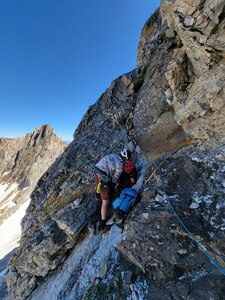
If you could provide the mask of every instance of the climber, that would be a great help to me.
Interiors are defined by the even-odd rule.
[[[111,225],[114,223],[121,224],[124,220],[127,214],[133,205],[136,198],[138,194],[136,191],[131,188],[137,181],[138,176],[138,172],[133,161],[126,161],[123,167],[123,171],[120,177],[119,177],[117,186],[115,188],[116,194],[117,192],[117,197],[113,202],[112,204],[113,208],[113,214],[111,218],[107,221],[106,225]]]
[[[123,171],[118,180],[118,182],[115,188],[115,190],[117,194],[121,194],[122,190],[127,187],[131,187],[136,183],[138,175],[137,168],[136,170],[135,163],[132,161],[126,161],[123,167]]]
[[[113,184],[117,184],[119,178],[123,171],[123,164],[131,158],[131,152],[125,149],[120,152],[120,155],[114,154],[110,154],[102,158],[94,167],[94,180],[97,187],[96,194],[96,198],[101,200],[101,213],[100,228],[100,233],[103,234],[106,232],[106,223],[108,216],[108,209],[110,196],[110,192]]]

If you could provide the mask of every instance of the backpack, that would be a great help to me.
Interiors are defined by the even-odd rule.
[[[129,212],[129,211],[132,207],[135,201],[137,196],[137,192],[134,189],[130,188],[124,188],[122,192],[119,197],[114,200],[112,204],[114,209],[119,209],[127,213]]]

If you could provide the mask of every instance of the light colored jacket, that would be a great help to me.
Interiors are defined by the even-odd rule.
[[[122,160],[120,156],[115,154],[109,154],[101,159],[96,165],[97,169],[98,168],[104,172],[110,177],[111,177],[113,182],[116,183],[119,177],[123,171],[123,164]]]

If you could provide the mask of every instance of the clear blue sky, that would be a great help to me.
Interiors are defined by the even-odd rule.
[[[0,105],[0,137],[18,137],[30,132],[44,124],[51,124],[57,134],[65,140],[72,140],[73,133],[89,106],[94,103],[114,79],[126,72],[131,71],[136,65],[137,50],[140,34],[144,24],[160,3],[160,1],[146,0],[2,0],[0,4]]]

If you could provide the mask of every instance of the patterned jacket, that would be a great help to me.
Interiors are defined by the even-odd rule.
[[[95,166],[96,167],[105,173],[105,175],[106,175],[111,178],[114,183],[116,183],[123,171],[123,164],[122,160],[120,156],[115,154],[109,154],[101,159]]]

